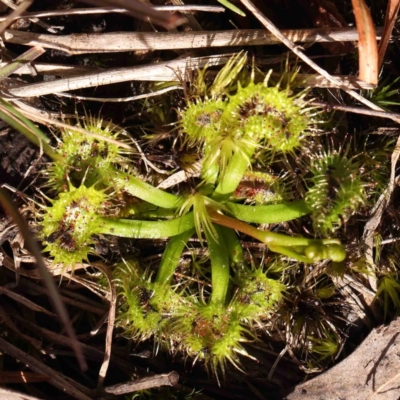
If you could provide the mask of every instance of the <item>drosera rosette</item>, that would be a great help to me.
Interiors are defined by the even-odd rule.
[[[295,354],[303,354],[302,359],[310,361],[314,364],[323,361],[321,345],[328,345],[330,340],[340,341],[345,335],[339,329],[340,323],[343,319],[343,313],[347,314],[349,310],[346,302],[342,301],[341,295],[328,275],[321,271],[318,275],[312,274],[313,267],[297,266],[295,270],[288,278],[287,296],[279,311],[280,315],[280,323],[286,332],[287,344]],[[328,357],[323,363],[329,362]],[[332,351],[334,346],[328,346]],[[305,366],[307,372],[311,371]],[[320,364],[320,368],[324,365]]]
[[[251,167],[253,154],[261,146],[273,152],[287,153],[293,152],[301,146],[310,126],[314,121],[313,109],[305,99],[306,92],[293,96],[288,85],[285,90],[279,87],[279,83],[273,87],[268,86],[269,73],[261,83],[254,83],[255,71],[254,67],[249,80],[238,76],[246,62],[246,56],[239,54],[230,60],[220,72],[209,89],[202,83],[202,98],[189,102],[186,109],[181,112],[181,130],[185,141],[189,143],[200,143],[203,153],[202,179],[217,186],[213,198],[219,201],[226,201],[235,191],[247,169]],[[204,71],[200,75],[204,80]]]
[[[266,321],[276,312],[277,308],[283,300],[286,287],[283,283],[278,280],[274,279],[268,277],[262,266],[256,267],[253,264],[252,268],[248,267],[236,269],[234,278],[234,282],[238,290],[235,295],[237,307],[242,320],[247,322],[252,325],[262,326],[262,321]]]
[[[364,140],[362,151],[357,155],[357,159],[361,167],[360,172],[362,175],[365,183],[366,199],[367,204],[374,206],[378,198],[385,189],[390,176],[391,167],[390,169],[390,157],[387,156],[392,153],[395,146],[395,140],[379,137],[379,135],[372,135],[370,136],[357,137],[358,141]]]
[[[226,95],[229,91],[235,80],[247,61],[247,57],[242,53],[240,53],[230,59],[217,75],[211,85],[206,83],[207,66],[202,70],[198,71],[197,79],[190,88],[192,92],[189,96],[186,108],[180,111],[180,124],[184,134],[184,140],[192,144],[203,143],[213,139],[222,132],[221,117],[226,105]]]
[[[176,308],[186,301],[182,294],[183,290],[179,287],[173,287],[167,282],[160,282],[158,279],[154,280],[153,274],[148,270],[144,271],[138,260],[131,259],[121,262],[114,272],[113,276],[118,288],[118,293],[120,297],[120,302],[119,315],[117,325],[124,329],[124,335],[134,340],[143,341],[153,337],[158,344],[166,344],[171,341],[169,324],[170,325]]]
[[[45,251],[49,251],[55,262],[71,265],[87,260],[89,254],[94,253],[95,235],[110,235],[129,238],[143,238],[154,239],[171,237],[193,229],[194,227],[193,213],[189,213],[181,217],[163,220],[138,220],[118,218],[118,208],[113,207],[113,202],[111,195],[107,195],[104,189],[98,189],[94,186],[86,187],[83,182],[77,189],[69,182],[69,191],[60,193],[57,199],[50,200],[51,206],[43,207],[43,212],[41,216],[42,238],[46,246]]]
[[[209,183],[215,183],[218,177],[219,169],[219,153],[212,150],[217,147],[214,142],[224,134],[224,128],[221,117],[226,106],[227,94],[230,90],[230,86],[234,85],[234,81],[245,64],[247,59],[246,55],[240,53],[230,59],[217,75],[212,84],[210,85],[206,83],[206,79],[207,67],[198,72],[198,76],[192,87],[192,98],[187,99],[187,107],[180,111],[180,126],[183,137],[183,141],[191,146],[200,147],[203,153],[203,159],[202,178]]]
[[[80,129],[69,128],[63,130],[59,139],[56,152],[61,155],[61,160],[54,160],[46,172],[48,179],[49,185],[58,191],[69,190],[68,179],[77,188],[82,182],[89,187],[94,185],[101,189],[111,189],[118,194],[126,193],[160,207],[167,208],[176,208],[180,202],[179,197],[156,188],[140,178],[135,170],[129,157],[133,154],[133,149],[127,145],[133,143],[123,131],[113,127],[111,124],[105,125],[101,119],[90,117],[84,124],[85,130],[90,131],[91,135],[86,134]]]
[[[268,74],[263,82],[255,84],[253,79],[246,87],[239,86],[236,94],[229,96],[229,101],[222,115],[222,119],[225,126],[225,132],[235,137],[235,143],[241,143],[241,147],[232,156],[223,176],[220,176],[219,184],[214,193],[214,197],[220,199],[226,199],[235,191],[246,171],[251,165],[251,160],[256,150],[261,147],[273,153],[292,153],[301,146],[304,139],[308,134],[309,126],[314,123],[312,109],[304,99],[305,93],[298,96],[292,96],[289,88],[282,89],[277,86],[273,87],[268,86]]]
[[[239,81],[239,86],[236,94],[229,97],[229,101],[222,117],[224,123],[228,126],[238,126],[242,131],[243,137],[255,140],[257,143],[261,143],[275,151],[280,151],[284,153],[291,152],[300,147],[301,143],[310,124],[310,107],[306,107],[307,103],[304,100],[305,93],[297,96],[292,96],[289,86],[285,90],[277,86],[268,86],[269,74],[267,74],[263,83],[256,83],[252,80],[246,87],[242,87]]]
[[[182,119],[181,126],[185,133],[188,133],[185,137],[186,141],[188,141],[189,145],[194,145],[200,142],[208,143],[217,137],[222,131],[221,117],[226,106],[226,101],[218,98],[216,99],[198,99],[188,105],[188,106],[181,114]]]
[[[364,185],[361,179],[360,166],[355,158],[347,158],[346,152],[335,151],[331,150],[320,154],[311,159],[310,171],[313,175],[310,179],[309,187],[305,197],[305,201],[312,211],[311,216],[313,220],[314,229],[323,234],[330,234],[339,228],[365,201],[365,196]]]
[[[108,199],[108,197],[103,190],[98,190],[93,187],[80,186],[80,187],[71,191],[60,193],[59,198],[55,200],[51,200],[51,206],[43,208],[42,223],[41,221],[43,242],[47,246],[43,249],[54,257],[54,263],[60,263],[73,266],[77,263],[87,260],[88,254],[93,253],[93,235],[100,234],[99,226],[94,217],[103,213],[104,209],[104,205]]]
[[[332,331],[325,328],[324,332],[326,336],[319,338],[309,337],[309,345],[311,352],[315,354],[318,364],[323,361],[334,361],[335,357],[339,351],[342,344],[342,341],[340,337],[337,333]]]
[[[219,371],[224,372],[227,361],[239,368],[238,354],[247,355],[241,343],[249,340],[250,332],[241,322],[237,307],[230,303],[229,298],[230,270],[230,262],[223,232],[220,227],[215,226],[219,239],[214,238],[209,231],[205,231],[208,246],[211,265],[211,281],[212,289],[210,295],[204,290],[200,290],[198,296],[192,296],[190,303],[184,304],[177,308],[175,321],[172,326],[173,332],[177,339],[177,348],[195,360],[201,360],[218,376]]]
[[[189,239],[194,234],[194,229],[191,229],[170,239],[163,254],[158,270],[155,276],[147,270],[145,272],[137,260],[128,260],[119,264],[114,273],[114,277],[119,288],[118,292],[122,299],[118,323],[124,330],[127,337],[139,340],[144,340],[153,337],[159,345],[169,348],[173,347],[173,343],[178,339],[173,333],[171,326],[176,317],[176,310],[189,302],[185,283],[173,284],[173,275],[180,261],[181,254]]]
[[[55,150],[61,157],[62,161],[53,162],[46,172],[50,186],[54,188],[57,192],[64,190],[68,190],[68,179],[75,187],[79,186],[85,177],[86,186],[92,186],[101,182],[101,187],[107,187],[113,173],[113,167],[116,166],[123,170],[127,170],[132,167],[130,157],[133,153],[133,149],[129,150],[125,147],[121,147],[121,144],[129,145],[131,142],[125,132],[121,129],[109,123],[108,124],[100,118],[90,116],[85,118],[83,124],[79,123],[76,128],[72,125],[68,128],[61,129],[61,137],[57,139],[57,146]],[[86,134],[79,129],[84,129],[91,134]]]
[[[217,377],[221,371],[224,376],[228,362],[240,370],[240,355],[250,357],[243,346],[243,343],[256,340],[254,327],[269,318],[275,311],[281,299],[285,286],[277,281],[266,277],[265,273],[260,269],[250,269],[244,259],[243,249],[234,231],[217,226],[218,239],[214,238],[209,232],[205,233],[209,249],[209,254],[211,266],[211,293],[205,288],[200,289],[197,294],[190,297],[191,301],[180,305],[175,314],[175,319],[171,326],[175,334],[177,349],[183,352],[196,361],[203,361],[206,367],[211,369]],[[233,265],[236,272],[232,282],[229,265]]]
[[[224,376],[227,363],[230,363],[240,370],[240,361],[238,356],[241,355],[251,357],[247,353],[242,344],[255,339],[251,332],[241,321],[236,307],[232,306],[224,306],[212,304],[207,304],[201,301],[179,308],[175,324],[173,325],[173,329],[179,339],[176,345],[178,350],[193,359],[193,363],[199,361],[203,362],[206,368],[210,368],[214,375],[218,377],[221,372]]]

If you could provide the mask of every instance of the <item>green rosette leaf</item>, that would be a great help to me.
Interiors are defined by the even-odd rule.
[[[84,124],[84,129],[97,135],[95,136],[87,135],[80,131],[71,128],[63,130],[56,151],[61,156],[61,160],[54,161],[47,171],[49,185],[57,191],[68,190],[68,179],[77,188],[84,180],[87,187],[100,183],[101,187],[111,186],[111,179],[115,174],[115,167],[125,169],[129,165],[129,160],[125,155],[127,150],[122,148],[116,143],[100,139],[121,140],[123,137],[121,132],[115,129],[110,125],[105,125],[101,119],[90,118]]]
[[[46,246],[44,250],[49,252],[54,259],[54,263],[61,263],[65,265],[73,265],[87,259],[89,253],[93,252],[91,245],[95,243],[91,236],[101,233],[101,228],[96,217],[104,212],[104,207],[107,200],[107,196],[103,191],[82,185],[78,188],[71,188],[71,191],[60,193],[58,199],[52,201],[52,206],[44,208],[44,212],[42,216],[42,230],[43,242]]]
[[[253,270],[246,269],[237,273],[236,280],[239,288],[236,297],[235,304],[242,320],[251,323],[255,321],[266,319],[270,317],[276,310],[277,306],[283,299],[283,294],[286,288],[285,285],[278,281],[267,277],[260,267]]]
[[[257,142],[261,143],[275,151],[288,152],[292,151],[300,146],[305,132],[312,121],[307,109],[304,108],[305,103],[297,97],[291,97],[286,90],[281,90],[277,87],[269,87],[262,83],[255,84],[252,81],[248,86],[243,88],[239,86],[237,93],[231,96],[222,116],[224,123],[229,126],[240,126],[243,131],[243,137],[253,139]]]
[[[215,138],[221,133],[221,117],[226,106],[226,102],[219,99],[210,99],[206,100],[199,100],[195,102],[189,103],[188,107],[183,111],[181,113],[181,124],[187,140],[191,143],[206,142],[206,143]]]
[[[330,152],[319,155],[312,161],[311,168],[312,177],[310,180],[311,184],[306,196],[305,201],[312,211],[313,226],[316,231],[325,234],[331,233],[338,229],[363,203],[365,199],[364,187],[361,180],[359,172],[359,164],[352,159],[348,159],[343,155],[336,152]]]

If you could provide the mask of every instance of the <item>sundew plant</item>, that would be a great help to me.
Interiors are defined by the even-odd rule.
[[[154,183],[160,181],[160,175],[155,171],[145,175],[135,163],[137,155],[120,147],[117,141],[129,143],[129,136],[95,118],[88,118],[83,128],[97,134],[91,137],[72,128],[62,131],[52,152],[56,157],[44,173],[48,188],[47,203],[40,207],[38,219],[44,248],[54,262],[72,268],[78,263],[91,261],[96,255],[96,241],[112,236],[164,244],[162,255],[157,265],[146,263],[140,256],[121,260],[113,269],[120,296],[118,325],[135,341],[154,340],[157,348],[181,354],[195,362],[202,362],[216,374],[223,373],[229,364],[241,369],[241,356],[247,356],[246,342],[256,342],[261,332],[286,321],[294,336],[307,347],[319,352],[321,344],[331,340],[338,341],[338,333],[324,320],[306,329],[294,315],[285,317],[288,303],[296,304],[291,273],[312,264],[340,265],[346,258],[345,247],[336,233],[362,206],[366,198],[359,162],[355,156],[349,157],[345,146],[325,143],[319,124],[323,118],[320,111],[311,106],[308,93],[272,80],[253,68],[245,71],[246,57],[240,54],[230,60],[212,81],[207,79],[207,70],[201,71],[175,107],[177,119],[169,121],[161,115],[171,103],[171,98],[146,106],[159,112],[169,130],[171,151],[179,152],[188,169],[188,159],[201,165],[199,174],[168,190],[158,189]],[[310,297],[334,295],[330,282],[323,282],[310,289]],[[251,256],[247,243],[259,241],[266,255],[262,260]]]

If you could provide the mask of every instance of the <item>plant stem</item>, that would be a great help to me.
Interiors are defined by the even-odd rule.
[[[237,235],[235,231],[231,229],[227,228],[223,226],[218,227],[222,233],[226,247],[229,259],[234,265],[239,267],[247,264],[245,260],[244,255],[243,248]]]
[[[267,205],[250,206],[228,202],[227,201],[226,206],[235,218],[236,218],[249,223],[278,223],[292,220],[308,214],[312,211],[303,199],[298,201],[288,202],[279,204]]]
[[[142,201],[135,201],[125,205],[119,212],[119,216],[122,218],[131,217],[135,217],[139,219],[158,219],[163,218],[167,219],[175,217],[175,210],[162,208],[150,203]]]
[[[122,189],[132,195],[151,204],[164,208],[169,209],[178,207],[181,201],[179,197],[156,188],[153,186],[128,173],[114,169],[111,178],[113,185]]]
[[[229,283],[230,275],[229,260],[226,247],[224,242],[222,230],[217,225],[215,228],[218,234],[218,239],[215,239],[211,233],[207,230],[204,231],[207,240],[211,262],[212,284],[212,292],[210,302],[210,304],[225,306],[225,302]]]
[[[182,233],[171,238],[168,243],[163,254],[157,274],[155,281],[155,283],[170,284],[172,277],[179,262],[182,253],[188,241],[195,231],[195,229],[190,229]]]
[[[159,221],[148,221],[124,219],[115,219],[108,217],[98,217],[97,222],[99,229],[99,233],[129,238],[155,239],[166,238],[178,235],[194,228],[193,212],[191,212],[183,216],[171,220]]]
[[[226,168],[224,172],[220,172],[220,181],[211,198],[219,202],[225,202],[233,193],[236,189],[240,183],[246,171],[249,166],[249,161],[254,153],[256,146],[251,144],[247,147],[246,152],[242,151],[235,152]]]
[[[214,223],[237,230],[255,238],[265,244],[269,246],[270,250],[280,253],[301,261],[312,263],[320,260],[324,258],[332,259],[334,261],[343,261],[347,255],[339,239],[310,239],[302,237],[293,237],[268,231],[262,231],[244,222],[226,216],[208,208],[209,215]]]

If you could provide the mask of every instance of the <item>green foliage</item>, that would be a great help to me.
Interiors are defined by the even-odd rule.
[[[137,261],[129,261],[116,267],[114,274],[119,290],[120,305],[118,323],[128,337],[141,341],[152,338],[161,346],[173,352],[181,351],[196,360],[201,360],[216,373],[220,370],[224,371],[228,361],[239,368],[241,355],[247,355],[242,343],[256,339],[260,328],[267,326],[278,315],[291,286],[282,277],[291,274],[288,262],[281,256],[307,264],[332,259],[332,265],[343,263],[346,253],[340,239],[291,236],[267,230],[259,224],[277,224],[312,215],[315,233],[326,235],[336,231],[364,202],[364,190],[356,160],[334,151],[322,151],[316,156],[305,150],[310,141],[315,112],[307,104],[306,93],[294,94],[289,87],[267,86],[268,76],[261,82],[254,82],[255,70],[248,74],[243,68],[247,58],[241,54],[228,62],[211,83],[207,82],[205,70],[199,72],[197,81],[188,92],[186,107],[178,111],[179,119],[173,131],[180,134],[173,140],[190,161],[196,154],[202,161],[201,179],[185,183],[186,189],[177,188],[170,192],[158,189],[148,182],[160,181],[154,173],[146,182],[131,166],[130,151],[125,152],[117,142],[124,135],[92,117],[84,126],[96,136],[87,136],[72,128],[63,131],[54,152],[57,156],[47,173],[49,187],[60,193],[41,214],[42,239],[55,262],[73,265],[93,254],[97,235],[106,235],[144,239],[169,238],[155,275]],[[308,337],[316,339],[312,352],[325,356],[334,354],[333,339],[323,333],[326,326],[323,321],[309,324],[310,315],[322,316],[315,306],[310,314],[298,308],[296,303],[287,322],[289,330],[297,340],[305,345]],[[238,231],[263,242],[271,251],[282,255],[262,267],[249,267]],[[185,274],[178,283],[174,271],[183,265],[181,258],[184,249],[192,250],[189,242],[195,232],[205,254],[200,264],[186,261]],[[335,295],[335,288],[329,283],[309,290],[310,303],[318,303]],[[169,122],[161,106],[148,105],[148,109],[157,111],[156,124]],[[299,177],[295,182],[284,177],[290,175],[300,153],[302,154]],[[260,153],[269,154],[269,164],[263,169],[257,157]],[[307,179],[309,188],[296,190]]]
[[[193,103],[189,103],[188,107],[181,113],[182,123],[182,128],[186,134],[189,141],[192,145],[197,144],[197,142],[208,142],[215,139],[221,131],[221,117],[226,106],[226,102],[220,99],[216,100],[209,99],[204,101],[199,99]]]
[[[246,16],[244,12],[242,11],[237,7],[229,1],[227,0],[218,0],[218,2],[225,6],[227,8],[238,14],[243,17],[245,17]]]
[[[234,280],[238,287],[235,301],[235,305],[242,320],[249,322],[259,321],[268,319],[283,299],[283,294],[286,288],[284,284],[276,280],[267,277],[261,268],[251,270],[247,269],[240,269],[236,274]]]
[[[72,182],[75,187],[79,186],[85,179],[85,185],[89,187],[95,184],[100,184],[102,188],[110,186],[115,172],[114,166],[125,169],[129,166],[130,162],[126,156],[127,150],[120,147],[117,141],[123,138],[121,131],[116,130],[111,124],[105,125],[101,119],[89,117],[83,125],[84,129],[94,134],[90,136],[78,130],[71,128],[62,130],[56,151],[60,157],[60,161],[52,163],[47,171],[49,184],[57,191],[64,190],[68,190],[68,179]],[[110,139],[110,141],[103,140]]]
[[[212,223],[206,207],[212,207],[216,209],[224,209],[223,205],[220,204],[207,196],[200,193],[196,193],[187,197],[182,204],[179,213],[181,215],[187,214],[193,208],[194,217],[194,221],[196,232],[201,244],[203,244],[202,235],[202,231],[206,231],[210,234],[215,238],[219,237],[218,236],[216,230]]]
[[[329,298],[333,296],[336,290],[336,289],[333,285],[329,284],[328,285],[320,287],[316,290],[316,294],[319,298],[324,299],[325,299]]]
[[[96,215],[103,213],[106,206],[107,197],[103,191],[97,190],[93,187],[87,187],[82,185],[77,189],[70,187],[70,191],[64,193],[60,193],[58,199],[52,201],[52,207],[44,207],[44,212],[42,216],[42,233],[45,245],[47,245],[44,250],[49,251],[55,263],[61,263],[67,266],[76,264],[83,260],[87,260],[88,254],[92,252],[91,245],[95,243],[91,236],[100,233],[100,228],[97,220],[95,219]]]
[[[344,155],[337,152],[323,153],[313,159],[312,158],[311,169],[312,176],[310,180],[310,187],[306,195],[306,202],[312,210],[312,216],[314,228],[323,234],[328,234],[338,229],[341,225],[364,201],[365,195],[363,185],[360,177],[358,173],[359,165],[352,159],[347,159]]]
[[[180,350],[185,352],[191,357],[205,361],[216,374],[220,368],[224,373],[226,362],[229,361],[235,365],[238,363],[237,354],[246,354],[240,342],[246,341],[245,335],[247,329],[242,326],[240,321],[240,317],[235,307],[230,307],[226,308],[222,305],[214,304],[204,305],[200,303],[196,303],[185,307],[180,307],[179,312],[179,318],[173,328],[173,332],[180,338]]]
[[[394,79],[387,78],[381,82],[379,84],[375,89],[371,90],[366,93],[366,97],[374,103],[379,106],[385,110],[390,111],[391,106],[399,106],[400,102],[397,100],[399,96],[399,88],[395,88],[400,78],[398,77]]]
[[[384,137],[380,137],[380,135],[370,135],[364,138],[359,138],[356,140],[363,140],[363,145],[357,157],[365,184],[365,188],[367,200],[372,206],[376,204],[377,199],[386,187],[390,176],[390,157],[395,147],[395,139]]]
[[[388,313],[390,302],[397,308],[395,309],[400,309],[400,285],[398,281],[397,275],[393,273],[382,276],[380,279],[378,287],[375,297],[377,298],[381,296],[383,297],[384,315],[385,320]]]
[[[123,302],[120,310],[119,323],[125,330],[125,334],[134,339],[142,341],[154,336],[162,343],[165,331],[169,335],[171,319],[177,308],[185,299],[182,295],[171,289],[170,285],[161,283],[153,282],[148,272],[143,272],[138,262],[134,260],[130,260],[120,265],[117,269],[114,275],[120,289],[118,294],[123,297]]]
[[[318,339],[310,337],[309,339],[311,342],[311,351],[319,356],[319,360],[323,360],[327,358],[333,358],[339,350],[340,346],[340,342],[338,336],[331,332],[327,332],[327,336],[324,338]]]
[[[239,129],[242,138],[249,140],[253,140],[257,143],[262,143],[273,150],[285,152],[292,151],[300,146],[301,140],[311,122],[308,112],[305,112],[304,105],[301,100],[295,97],[290,97],[287,90],[281,90],[277,87],[267,87],[265,83],[254,84],[252,81],[247,87],[243,88],[240,85],[235,95],[229,96],[229,101],[223,114],[222,118],[229,130]]]

